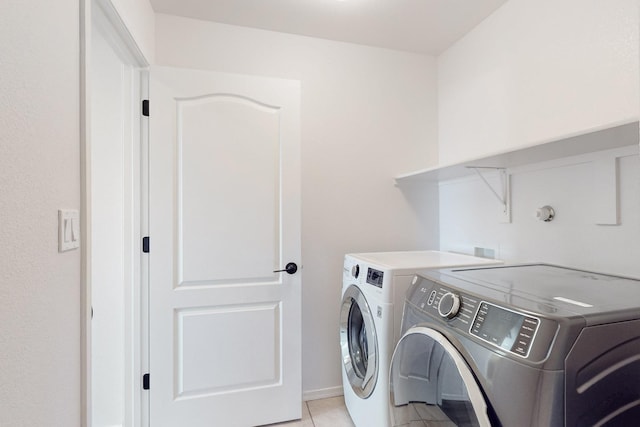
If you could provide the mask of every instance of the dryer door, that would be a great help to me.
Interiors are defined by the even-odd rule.
[[[378,372],[378,353],[374,318],[364,295],[357,286],[352,285],[343,293],[343,298],[340,319],[340,335],[343,365],[351,386],[355,393],[362,398],[368,398],[373,391],[376,383]]]
[[[393,426],[398,426],[419,420],[430,422],[449,422],[445,425],[490,427],[485,399],[469,367],[457,349],[439,331],[423,326],[416,326],[409,329],[399,341],[394,352],[390,374],[390,402]]]

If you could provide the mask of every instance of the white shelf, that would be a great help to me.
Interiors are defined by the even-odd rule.
[[[639,127],[637,121],[631,122],[612,127],[541,144],[454,164],[424,169],[401,175],[395,178],[397,184],[427,181],[435,182],[448,180],[474,174],[472,167],[510,168],[567,157],[634,145],[640,150],[639,139]]]

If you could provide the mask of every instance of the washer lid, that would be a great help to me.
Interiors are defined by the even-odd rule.
[[[446,268],[459,266],[482,265],[490,265],[501,264],[502,261],[459,254],[432,250],[424,251],[407,251],[385,252],[349,254],[347,255],[369,263],[376,266],[397,270],[411,269]]]

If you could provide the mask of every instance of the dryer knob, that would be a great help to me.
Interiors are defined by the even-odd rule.
[[[358,264],[357,264],[352,267],[351,272],[353,277],[358,278],[360,272],[360,268]]]
[[[460,297],[452,292],[446,292],[440,299],[438,306],[438,311],[439,315],[445,318],[450,319],[454,317],[458,314],[460,307]]]

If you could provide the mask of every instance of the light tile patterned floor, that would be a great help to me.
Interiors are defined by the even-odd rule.
[[[275,424],[262,427],[355,427],[349,415],[342,396],[304,402],[302,404],[302,419],[293,421]],[[456,426],[438,407],[426,405],[421,403],[412,403],[397,408],[394,412],[395,422],[397,427],[454,427]]]
[[[271,425],[268,427],[355,427],[348,413],[342,396],[337,397],[308,401],[302,403],[302,418],[299,420]]]

